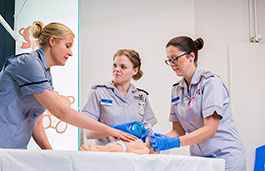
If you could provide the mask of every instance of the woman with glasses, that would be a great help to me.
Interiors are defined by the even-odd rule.
[[[202,49],[204,42],[200,37],[194,41],[188,37],[183,36],[173,38],[167,43],[166,48],[167,57],[166,64],[170,66],[177,75],[183,77],[179,82],[173,85],[171,100],[171,110],[169,119],[173,124],[172,131],[171,131],[165,135],[156,133],[151,136],[150,144],[154,149],[154,151],[160,151],[190,145],[190,153],[194,156],[200,156],[214,158],[221,158],[226,160],[226,171],[229,170],[241,171],[246,169],[245,164],[245,152],[238,132],[233,119],[232,114],[228,90],[219,76],[208,71],[203,70],[197,66],[198,56],[198,50]]]
[[[122,130],[129,133],[133,133],[127,130],[121,128],[129,127],[138,121],[143,122],[147,122],[153,126],[157,121],[152,110],[148,100],[148,93],[144,90],[136,88],[131,82],[133,78],[134,81],[138,80],[142,77],[143,73],[141,69],[141,59],[139,55],[136,51],[127,49],[121,49],[114,54],[113,61],[112,71],[113,77],[112,81],[105,84],[101,84],[93,86],[91,91],[90,91],[86,105],[83,107],[82,112],[91,118],[107,125],[112,125],[112,127]],[[105,145],[114,140],[108,135],[104,133],[99,133],[92,131],[86,131],[86,137],[89,139],[98,139],[96,142],[97,145]],[[121,124],[125,124],[125,126],[119,125]]]

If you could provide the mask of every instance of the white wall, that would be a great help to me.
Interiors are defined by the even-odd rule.
[[[170,38],[180,35],[188,35],[193,38],[202,37],[205,42],[205,46],[199,53],[199,66],[207,70],[209,70],[221,76],[225,84],[230,88],[229,71],[229,44],[235,42],[249,42],[249,33],[248,0],[215,0],[185,1],[181,0],[153,1],[128,1],[120,0],[110,1],[101,1],[97,2],[81,0],[81,21],[80,25],[81,35],[80,39],[81,47],[81,107],[86,101],[87,95],[91,85],[109,80],[111,77],[112,54],[118,49],[123,48],[133,48],[139,51],[143,59],[143,70],[145,73],[144,77],[136,84],[150,92],[150,98],[151,104],[159,122],[154,130],[164,133],[171,129],[171,125],[168,121],[170,102],[170,93],[171,85],[179,79],[174,74],[163,62],[165,55],[165,45]],[[180,154],[187,154],[186,150],[180,152],[177,148],[174,152]],[[258,30],[265,30],[265,27],[260,22]],[[265,4],[257,0],[262,5],[258,8],[265,9]],[[259,16],[265,16],[264,10],[259,12]],[[247,126],[245,129],[239,131],[247,131]],[[235,121],[240,123],[239,118]],[[253,136],[259,136],[254,133]]]
[[[233,106],[233,111],[234,117],[244,144],[246,148],[246,155],[248,170],[254,170],[255,149],[260,146],[265,145],[265,134],[260,130],[264,130],[265,116],[265,98],[264,100],[265,92],[265,76],[264,78],[265,70],[264,66],[265,60],[264,56],[265,52],[265,45],[260,44],[240,43],[231,43],[229,47],[230,68],[231,74],[231,99]],[[251,78],[247,82],[246,78]]]
[[[221,0],[223,1],[215,0],[201,0],[199,1],[195,1],[195,36],[201,36],[205,41],[205,46],[201,52],[199,58],[199,65],[203,68],[207,69],[221,76],[223,80],[227,86],[229,85],[228,54],[228,47],[230,42],[248,42],[249,38],[248,13],[248,0]]]

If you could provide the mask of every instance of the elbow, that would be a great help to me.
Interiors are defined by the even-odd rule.
[[[63,114],[59,114],[55,115],[54,114],[52,115],[56,116],[59,120],[64,121],[64,119]]]

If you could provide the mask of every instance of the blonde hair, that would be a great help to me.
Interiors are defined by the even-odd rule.
[[[136,68],[138,68],[138,70],[137,74],[133,76],[133,79],[137,81],[138,80],[143,76],[143,71],[140,69],[141,65],[141,59],[139,55],[136,51],[128,49],[123,49],[119,50],[114,54],[113,59],[114,60],[116,56],[120,56],[122,55],[127,56],[130,61],[132,62],[134,70]]]
[[[45,26],[44,25],[42,22],[38,21],[35,21],[31,27],[32,36],[37,39],[38,39],[38,43],[40,47],[44,47],[46,46],[48,42],[50,37],[53,36],[58,39],[63,39],[73,35],[74,38],[74,33],[72,32],[70,28],[63,24],[55,22],[50,23]]]

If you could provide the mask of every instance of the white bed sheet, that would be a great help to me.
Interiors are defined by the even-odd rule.
[[[218,171],[225,171],[225,161],[221,159],[215,159],[199,157],[187,156],[179,155],[157,154],[139,155],[131,153],[122,153],[100,152],[89,152],[71,151],[29,150],[20,150],[0,149],[0,171],[89,171],[106,171],[110,170],[121,171],[170,171]]]

